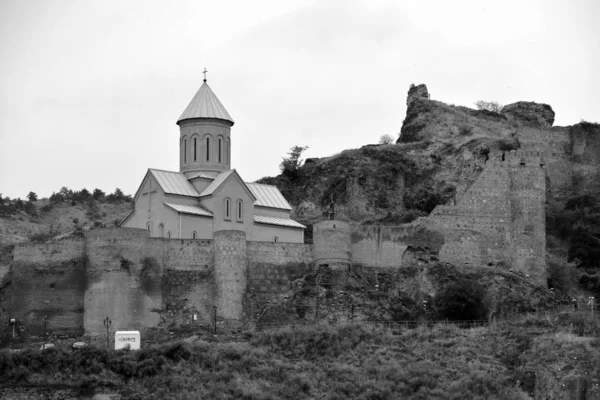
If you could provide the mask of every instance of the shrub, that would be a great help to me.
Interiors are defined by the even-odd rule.
[[[283,175],[290,178],[294,179],[297,177],[298,171],[302,163],[301,155],[304,151],[308,149],[308,146],[293,146],[288,153],[288,157],[284,157],[280,164],[280,168]]]
[[[387,134],[383,135],[382,135],[379,140],[379,144],[392,144],[394,143],[394,139],[391,135]]]
[[[456,188],[448,184],[443,190],[439,191],[428,188],[421,188],[414,192],[406,192],[403,197],[403,204],[406,209],[420,210],[421,211],[428,214],[439,204],[446,204],[455,194]]]
[[[455,282],[450,284],[442,291],[437,294],[434,299],[434,307],[439,317],[451,320],[476,320],[483,319],[486,315],[484,303],[484,288],[477,282],[467,278],[462,278]]]
[[[548,286],[564,293],[569,293],[576,285],[576,269],[570,264],[560,264],[554,261],[549,261],[547,270],[548,276]]]
[[[462,136],[469,136],[473,134],[473,130],[472,127],[466,126],[461,126],[459,129],[459,134]]]
[[[495,101],[487,101],[479,100],[474,103],[478,110],[488,110],[494,112],[499,113],[502,111],[503,107],[502,105]]]
[[[498,141],[498,147],[500,151],[503,151],[508,152],[512,150],[516,150],[520,148],[520,142],[516,139],[503,139]]]

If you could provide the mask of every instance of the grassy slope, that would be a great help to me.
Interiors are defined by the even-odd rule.
[[[31,216],[21,212],[5,217],[0,217],[0,247],[21,243],[27,243],[32,235],[43,234],[59,235],[69,233],[79,227],[84,229],[92,226],[95,222],[108,226],[114,226],[114,221],[122,219],[131,211],[131,204],[127,202],[112,203],[95,201],[84,203],[76,203],[72,206],[70,202],[65,202],[53,206],[51,210],[45,212],[41,209],[48,204],[48,199],[42,199],[34,203],[37,211],[37,216]]]
[[[94,391],[120,394],[127,399],[184,399],[199,398],[222,399],[275,399],[286,398],[309,399],[317,398],[330,399],[526,399],[535,393],[537,398],[558,398],[571,388],[573,380],[584,376],[589,382],[588,399],[600,399],[600,338],[581,337],[568,333],[557,319],[531,317],[487,328],[460,329],[450,325],[438,325],[393,331],[361,326],[327,325],[283,329],[214,338],[209,335],[192,343],[174,343],[150,347],[134,353],[112,352],[90,347],[80,352],[57,349],[16,353],[0,352],[0,379],[5,385],[0,391],[4,396],[21,394],[36,399],[53,393],[57,396],[91,395]]]

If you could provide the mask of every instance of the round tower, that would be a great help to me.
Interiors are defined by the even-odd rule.
[[[213,245],[214,243],[214,265],[215,287],[216,291],[215,296],[215,305],[218,318],[224,320],[225,323],[234,323],[243,319],[243,300],[246,289],[246,273],[247,269],[246,248],[246,231],[224,230],[214,232]]]
[[[211,176],[215,176],[224,171],[231,169],[231,149],[230,130],[234,123],[232,118],[208,85],[206,75],[203,84],[184,111],[177,122],[180,128],[180,171],[190,178],[200,173]]]
[[[351,229],[349,224],[338,220],[325,220],[313,225],[313,257],[316,270],[323,267],[328,267],[331,273],[330,278],[331,282],[323,282],[334,288],[341,287],[345,284],[348,272],[351,266]]]

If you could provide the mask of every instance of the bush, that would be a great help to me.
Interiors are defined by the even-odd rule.
[[[452,320],[475,320],[484,319],[486,315],[484,300],[484,289],[478,282],[466,278],[462,278],[455,282],[450,284],[442,291],[437,294],[434,299],[434,308],[440,318]]]
[[[478,110],[486,110],[494,112],[499,113],[502,111],[503,107],[502,105],[495,101],[486,101],[480,100],[474,103]]]
[[[469,136],[473,134],[473,130],[472,127],[466,126],[461,126],[459,129],[459,134],[462,136]]]
[[[576,276],[577,272],[575,268],[570,264],[560,264],[553,261],[549,261],[547,270],[548,276],[548,286],[564,293],[569,293],[577,284]]]
[[[456,189],[450,185],[445,187],[442,191],[438,191],[428,188],[421,188],[414,192],[408,192],[403,195],[403,204],[406,209],[419,210],[428,214],[439,204],[446,204],[450,199],[454,197]]]
[[[392,144],[394,143],[394,139],[391,135],[387,134],[383,135],[382,135],[379,140],[379,144]]]
[[[283,175],[292,179],[294,179],[297,177],[298,171],[302,163],[301,155],[304,151],[308,149],[308,146],[293,146],[288,153],[288,157],[284,157],[280,165],[280,168]]]

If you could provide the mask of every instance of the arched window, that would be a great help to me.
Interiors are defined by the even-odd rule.
[[[160,237],[164,237],[164,227],[163,223],[160,223],[159,226],[159,233]]]
[[[171,231],[168,231],[167,234],[168,239],[171,239]]]
[[[193,231],[192,235],[192,239],[195,239],[193,240],[197,239],[197,232],[195,231]]]
[[[187,139],[184,139],[184,144],[183,148],[184,154],[184,163],[187,163]]]
[[[220,137],[218,140],[218,163],[222,163],[222,140]]]
[[[193,143],[194,148],[193,152],[194,156],[194,161],[197,161],[197,138],[194,138],[194,145]]]
[[[230,140],[228,139],[226,139],[225,148],[225,162],[228,167],[230,163]]]
[[[229,220],[231,219],[231,202],[229,198],[226,198],[224,201],[224,219]]]
[[[243,217],[243,203],[241,199],[238,199],[236,202],[236,217],[238,221],[242,221]]]
[[[151,224],[149,223],[147,223],[147,231],[149,236],[151,236]]]
[[[206,137],[206,160],[207,162],[210,161],[210,138],[208,137]]]

